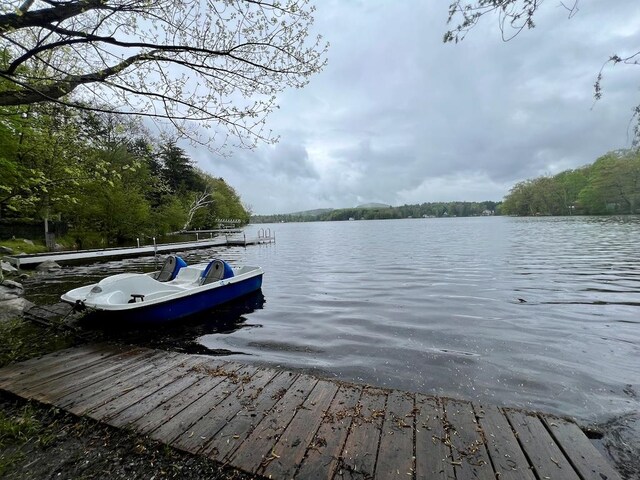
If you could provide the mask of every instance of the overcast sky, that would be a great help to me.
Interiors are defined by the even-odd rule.
[[[604,62],[613,54],[625,55],[640,50],[640,2],[636,0],[581,0],[578,13],[570,20],[558,0],[545,0],[537,15],[535,30],[525,31],[509,42],[503,43],[496,18],[487,18],[458,45],[442,43],[449,0],[391,1],[317,0],[315,29],[329,41],[328,66],[303,89],[285,91],[279,98],[280,109],[268,118],[268,126],[281,141],[273,146],[262,145],[254,151],[238,150],[229,158],[219,158],[205,149],[188,150],[204,171],[226,178],[256,214],[285,213],[318,208],[344,208],[374,201],[394,205],[453,200],[501,200],[515,182],[588,164],[609,150],[630,147],[632,107],[640,102],[640,67],[622,65],[604,68],[603,99],[593,104],[593,85]]]

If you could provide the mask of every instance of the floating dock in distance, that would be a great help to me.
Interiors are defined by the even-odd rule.
[[[545,414],[323,379],[300,373],[229,362],[219,357],[210,357],[136,347],[99,344],[67,349],[0,369],[0,388],[27,399],[36,400],[120,428],[125,428],[184,451],[205,456],[243,471],[275,479],[380,479],[537,480],[621,480],[619,476],[573,421]]]
[[[182,231],[178,233],[185,234],[192,234],[196,235],[203,234],[210,234],[214,233],[219,234],[240,233],[244,230],[237,228],[224,228],[220,229],[200,230],[196,230]]]
[[[161,253],[177,252],[187,250],[202,249],[219,246],[245,246],[275,242],[275,235],[259,233],[257,237],[237,236],[226,235],[218,238],[198,240],[191,242],[180,242],[137,247],[113,248],[56,252],[22,255],[7,256],[3,258],[18,269],[27,268],[33,268],[46,261],[54,261],[61,264],[68,263],[77,263],[93,261],[108,260],[119,258],[153,255]]]
[[[241,238],[240,236],[226,237],[226,245],[231,246],[244,246],[262,244],[271,243],[275,243],[275,234],[272,235],[270,232],[265,233],[260,231],[257,237],[247,238],[244,233]]]

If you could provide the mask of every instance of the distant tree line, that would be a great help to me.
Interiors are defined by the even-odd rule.
[[[544,176],[520,182],[513,186],[502,202],[434,202],[394,207],[366,208],[326,209],[288,214],[252,216],[251,223],[262,223],[361,220],[436,217],[460,217],[486,215],[516,215],[523,216],[546,215],[575,215],[640,214],[640,150],[613,150],[599,158],[592,164],[572,170],[567,170],[553,176]]]
[[[0,219],[41,219],[45,231],[48,221],[54,219],[68,224],[68,242],[84,247],[121,244],[139,237],[158,236],[186,228],[211,228],[216,226],[215,218],[233,218],[248,222],[249,215],[236,192],[221,178],[216,178],[196,168],[184,150],[177,145],[175,140],[154,138],[135,117],[78,110],[55,104],[39,104],[26,107],[4,108],[0,117]]]
[[[567,170],[553,176],[543,176],[516,184],[505,198],[502,207],[502,213],[510,215],[564,215],[581,214],[590,215],[613,214],[631,214],[640,213],[640,155],[639,151],[620,150],[607,153],[592,164],[573,170]]]
[[[365,208],[325,209],[289,214],[267,215],[257,215],[251,217],[251,223],[270,223],[293,222],[322,221],[368,220],[433,217],[462,217],[500,214],[500,202],[487,201],[483,202],[434,202],[393,207]]]

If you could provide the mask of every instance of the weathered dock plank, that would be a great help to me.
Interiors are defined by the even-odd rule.
[[[231,377],[223,384],[221,389],[217,389],[217,403],[175,440],[174,445],[179,448],[194,453],[198,452],[210,442],[227,421],[227,416],[232,414],[231,412],[240,406],[235,396],[243,389],[243,384],[252,381],[254,376],[258,374],[258,368],[251,366],[245,366],[236,371],[236,374]]]
[[[165,362],[168,358],[161,353],[150,350],[140,355],[121,362],[117,368],[106,371],[102,377],[87,381],[79,376],[77,382],[69,383],[62,390],[59,386],[56,391],[51,390],[43,392],[32,398],[42,398],[42,394],[47,397],[47,401],[39,400],[48,403],[55,403],[55,405],[77,414],[84,413],[84,406],[93,399],[100,398],[100,395],[113,396],[115,388],[120,385],[123,379],[152,369],[156,362]]]
[[[487,479],[621,480],[575,423],[548,415],[425,395],[324,380],[307,375],[226,361],[222,359],[139,348],[103,344],[73,348],[0,369],[0,388],[30,399],[36,399],[115,426],[130,428],[173,447],[203,455],[245,471],[269,478],[324,479],[382,479],[393,478],[454,480]]]
[[[275,452],[274,447],[280,436],[286,428],[298,409],[306,400],[318,380],[306,375],[299,375],[293,384],[283,393],[282,397],[260,422],[246,439],[233,454],[229,463],[236,465],[243,465],[243,469],[253,473],[257,472],[261,467],[265,467],[270,462],[285,452]]]
[[[272,372],[267,376],[263,370],[260,374],[260,384],[265,386],[257,386],[254,379],[243,389],[241,397],[237,392],[235,396],[238,401],[238,407],[235,411],[230,408],[225,417],[225,423],[202,452],[211,457],[219,460],[223,459],[226,461],[271,409],[283,394],[291,385],[296,377],[286,372]],[[264,384],[267,379],[268,383]]]
[[[462,480],[470,479],[487,480],[492,480],[496,478],[489,459],[484,439],[484,433],[479,427],[471,403],[448,399],[444,401],[446,420],[445,430],[447,434],[447,438],[452,447],[452,461],[457,479]]]
[[[144,362],[139,362],[131,368],[127,368],[114,378],[107,378],[95,385],[77,391],[59,400],[59,405],[72,413],[86,415],[98,420],[102,419],[99,413],[94,413],[93,409],[97,409],[139,385],[146,380],[169,370],[183,360],[177,355],[166,355],[160,352]]]
[[[130,405],[114,414],[105,417],[106,422],[113,426],[120,427],[134,422],[150,412],[163,408],[165,403],[175,396],[192,386],[198,381],[205,377],[201,374],[190,374],[191,367],[195,365],[187,365],[183,368],[178,369],[177,376],[175,371],[171,372],[171,375],[159,378],[156,384],[152,385],[150,390],[146,391],[142,389],[128,401]],[[151,390],[153,393],[146,393]]]
[[[548,429],[556,440],[556,443],[561,446],[563,450],[576,470],[584,480],[595,480],[612,479],[617,478],[618,474],[613,469],[600,454],[594,446],[575,423],[571,423],[563,419],[559,418],[543,416],[543,420]]]
[[[55,381],[47,383],[49,387],[44,391],[39,392],[32,397],[35,399],[47,403],[56,403],[63,397],[70,395],[79,390],[84,389],[95,389],[94,385],[104,381],[118,374],[124,369],[136,364],[144,362],[155,354],[153,351],[145,350],[140,349],[121,353],[107,357],[101,362],[93,364],[79,371],[73,373],[77,379],[75,382],[69,382],[65,377],[57,378]],[[132,355],[135,351],[136,355]]]
[[[164,371],[158,375],[152,375],[144,381],[130,387],[126,391],[88,412],[89,416],[110,423],[121,412],[128,408],[140,403],[149,396],[153,394],[167,385],[180,379],[188,372],[190,368],[203,361],[198,357],[179,357],[178,364]]]
[[[81,350],[82,355],[75,355],[67,361],[63,359],[53,362],[40,362],[37,369],[30,368],[24,371],[13,369],[10,370],[11,373],[18,373],[7,380],[16,394],[23,392],[28,392],[31,385],[40,386],[44,384],[55,380],[60,377],[66,376],[96,363],[102,362],[107,357],[121,352],[117,349],[101,346],[95,348],[87,348]],[[0,386],[0,388],[5,388],[4,381]]]
[[[238,388],[237,378],[255,373],[255,369],[251,367],[241,367],[236,364],[229,364],[229,368],[224,370],[220,369],[210,373],[208,377],[210,389],[187,407],[170,418],[166,418],[160,426],[150,431],[150,436],[159,441],[190,451],[198,450],[194,448],[189,448],[189,445],[180,444],[180,437],[184,435],[186,439],[197,437],[191,427],[199,422],[223,401],[230,396],[233,391]]]
[[[354,479],[373,478],[374,476],[380,438],[384,418],[384,414],[387,398],[387,391],[373,388],[365,388],[356,409],[357,413],[353,420],[344,449],[340,458],[341,463],[336,474],[345,479]]]
[[[294,477],[307,480],[319,480],[333,477],[339,464],[340,455],[344,447],[349,430],[353,419],[356,415],[356,408],[362,392],[362,386],[341,385],[332,402],[322,418],[322,423],[307,446],[305,455]]]
[[[415,467],[417,480],[454,480],[455,476],[452,461],[451,444],[447,440],[445,429],[444,408],[437,398],[416,394],[416,427],[415,447],[416,463]]]
[[[485,434],[486,445],[492,461],[494,470],[501,480],[535,480],[529,464],[507,419],[501,410],[494,406],[476,406],[475,410],[481,427]]]
[[[292,478],[303,458],[308,446],[320,425],[325,413],[338,390],[338,385],[332,382],[320,380],[316,384],[305,401],[298,407],[293,418],[286,428],[279,437],[272,449],[274,457],[269,463],[263,466],[258,472],[269,478]],[[275,452],[280,452],[276,456]]]
[[[145,433],[151,432],[164,425],[170,420],[179,415],[182,411],[207,393],[224,380],[220,375],[216,381],[211,381],[209,369],[205,367],[198,369],[201,373],[197,374],[196,380],[193,385],[180,392],[164,403],[161,408],[156,408],[147,412],[141,417],[134,421],[136,430]],[[231,365],[228,366],[231,370]]]
[[[13,364],[3,367],[0,371],[0,388],[4,388],[7,385],[14,385],[17,378],[26,374],[34,375],[33,366],[42,366],[43,356],[38,356],[22,362]],[[87,346],[83,347],[72,347],[54,352],[46,356],[46,365],[50,368],[54,368],[58,366],[67,364],[77,358],[87,355]],[[107,349],[111,346],[100,344],[95,344],[88,347],[94,351],[103,348]]]
[[[414,433],[415,429],[414,424],[414,398],[406,392],[392,391],[388,395],[376,467],[376,475],[380,478],[406,478],[413,475],[414,468],[413,457]]]
[[[565,480],[580,480],[578,476],[537,415],[533,413],[510,410],[506,410],[507,416],[522,446],[538,477],[552,479],[561,478]]]

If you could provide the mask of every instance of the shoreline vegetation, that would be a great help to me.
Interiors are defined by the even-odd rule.
[[[54,246],[47,234],[55,234],[55,242],[62,247],[80,249],[118,246],[144,238],[160,237],[180,230],[217,228],[220,219],[236,219],[238,224],[247,224],[250,215],[236,191],[224,180],[200,170],[174,139],[159,138],[150,134],[138,118],[76,110],[59,105],[31,105],[28,114],[6,115],[0,125],[0,172],[0,241],[11,236],[46,240],[51,250]]]
[[[615,150],[599,158],[593,163],[571,170],[567,170],[552,176],[548,175],[522,181],[513,186],[503,201],[468,202],[464,201],[444,202],[434,202],[397,206],[378,204],[363,205],[353,208],[334,209],[330,208],[310,210],[288,214],[258,215],[251,216],[250,223],[272,223],[416,218],[436,218],[505,215],[518,216],[620,215],[640,213],[640,150]]]

